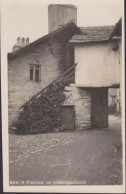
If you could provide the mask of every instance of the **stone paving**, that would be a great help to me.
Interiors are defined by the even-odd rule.
[[[31,135],[19,135],[9,134],[9,162],[12,163],[22,160],[23,160],[33,154],[40,151],[44,151],[44,152],[48,151],[49,148],[62,144],[67,144],[74,141],[78,141],[83,138],[85,139],[89,138],[89,133],[84,130],[85,131],[72,131],[68,132],[52,133],[43,134]],[[120,125],[120,117],[109,116],[110,120],[111,120],[110,124],[111,130],[114,128],[112,127],[113,123],[117,123],[117,125]],[[97,130],[95,129],[97,134],[98,134]],[[106,128],[105,130],[107,130]],[[100,131],[99,132],[100,134]]]
[[[48,149],[54,146],[61,144],[66,144],[79,139],[83,138],[83,134],[82,136],[83,131],[74,131],[72,132],[53,133],[42,134],[32,135],[21,136],[23,135],[16,135],[10,134],[9,137],[9,159],[10,163],[13,163],[19,161],[28,157],[32,154],[44,150],[45,152],[49,150]],[[85,139],[87,135],[85,133]]]
[[[109,185],[122,184],[122,153],[121,134],[120,117],[110,116],[110,123],[109,128],[99,129],[95,129],[79,131],[75,131],[58,133],[53,133],[33,135],[19,135],[9,134],[9,177],[10,181],[19,181],[18,185],[23,181],[51,181],[58,180],[84,180],[85,184],[92,185]]]

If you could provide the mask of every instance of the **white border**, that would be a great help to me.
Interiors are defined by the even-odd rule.
[[[7,44],[6,40],[7,34],[7,6],[8,2],[12,3],[13,1],[13,5],[18,2],[19,3],[25,3],[29,4],[34,3],[32,4],[42,3],[42,1],[43,1],[44,5],[48,1],[44,0],[38,0],[34,1],[30,0],[19,0],[21,1],[13,0],[9,0],[7,1],[3,0],[2,6],[1,23],[2,28],[1,33],[1,74],[2,106],[2,136],[3,158],[3,191],[6,192],[39,192],[37,193],[46,192],[51,192],[73,193],[125,193],[125,113],[125,89],[124,91],[125,85],[125,78],[124,74],[125,70],[125,61],[123,59],[122,71],[123,74],[122,79],[122,104],[123,104],[122,108],[123,112],[122,119],[123,131],[122,129],[123,137],[123,177],[124,175],[123,181],[123,185],[119,186],[85,186],[87,185],[81,186],[29,186],[9,186],[9,164],[8,155],[9,157],[8,148],[8,79],[7,72],[8,74],[7,67],[7,56],[6,58],[7,50]],[[122,21],[122,27],[123,31],[122,40],[122,60],[124,57],[124,13],[121,14],[123,14]],[[51,3],[59,3],[59,0],[49,0],[48,2]],[[68,1],[66,0],[60,0],[60,3],[68,3]],[[69,3],[73,3],[74,5],[75,0],[70,0]],[[122,0],[122,6],[124,9],[124,1]],[[92,4],[93,1],[94,0],[90,0]],[[110,0],[106,0],[106,1],[111,2]],[[84,0],[80,0],[81,3]],[[85,0],[86,3],[87,0]],[[102,0],[100,0],[101,3]]]

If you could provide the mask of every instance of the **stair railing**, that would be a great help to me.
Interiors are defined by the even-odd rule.
[[[55,80],[48,85],[39,92],[36,94],[29,100],[23,105],[18,109],[20,109],[24,108],[24,106],[34,99],[36,97],[43,93],[45,90],[54,84],[59,80],[69,73],[70,73],[70,76],[72,72],[70,71],[73,70],[74,70],[77,65],[77,63],[71,66],[69,67],[71,68],[69,68]],[[69,76],[69,75],[68,74],[68,76]]]

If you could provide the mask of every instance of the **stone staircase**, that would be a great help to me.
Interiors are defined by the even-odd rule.
[[[18,104],[13,102],[13,108],[11,105],[11,94],[10,92],[9,103],[9,112],[15,109],[15,114],[14,112],[13,117],[14,118],[10,117],[10,122],[12,121],[11,120],[15,119],[15,125],[18,130],[22,133],[27,133],[29,134],[45,132],[53,129],[51,128],[58,124],[59,116],[59,112],[65,98],[64,91],[65,86],[68,86],[69,84],[74,82],[74,76],[76,64],[66,70],[59,78],[55,80],[35,95],[22,105],[21,96],[23,95],[23,91],[22,93],[19,87],[20,93],[15,95],[18,100]],[[13,85],[13,88],[9,88],[11,92],[15,89],[18,91],[18,86],[14,87]],[[30,130],[29,131],[27,130],[26,132],[26,128]],[[54,120],[56,121],[54,123],[53,119]],[[18,113],[17,111],[18,108]]]

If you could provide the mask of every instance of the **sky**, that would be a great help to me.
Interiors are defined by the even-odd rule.
[[[116,24],[122,15],[123,8],[122,4],[123,0],[13,0],[8,0],[7,9],[7,32],[8,52],[11,52],[13,47],[16,42],[17,37],[23,37],[27,38],[28,37],[30,38],[30,42],[32,42],[43,36],[48,33],[48,5],[51,4],[72,4],[76,6],[77,6],[77,25],[80,26],[95,26],[114,25]]]

